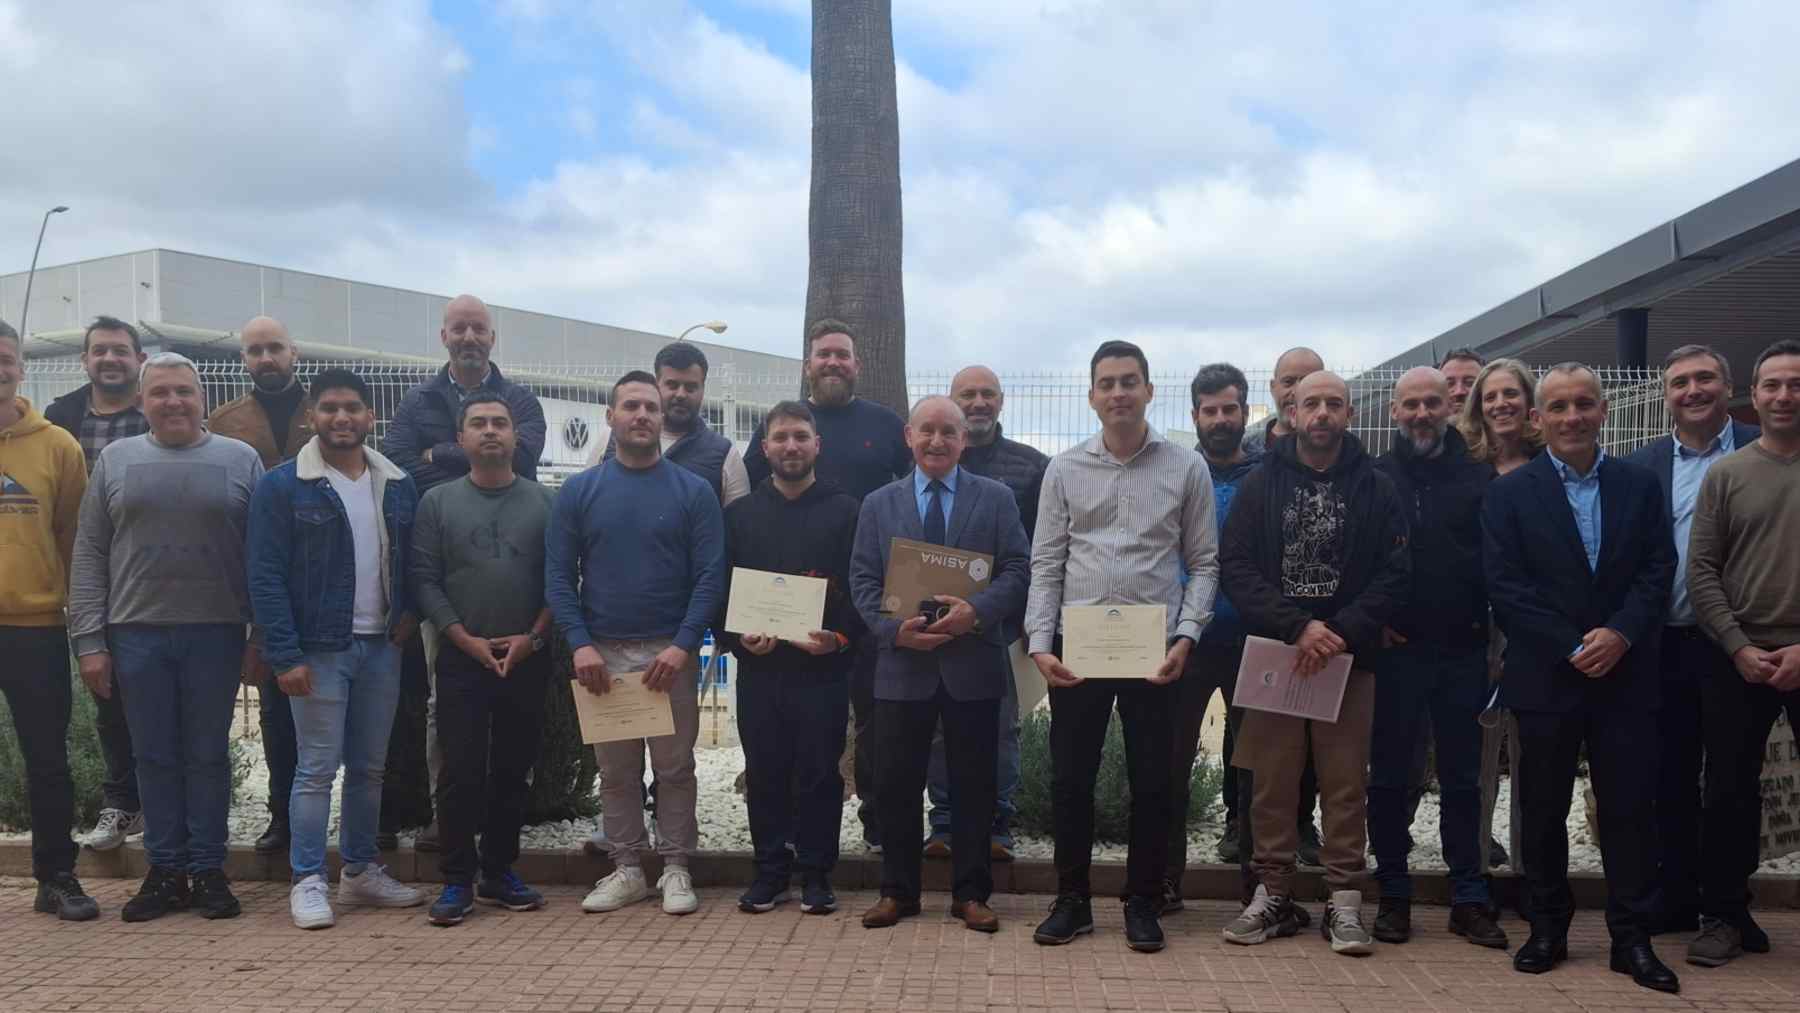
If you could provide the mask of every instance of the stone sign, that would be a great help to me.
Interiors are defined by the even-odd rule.
[[[1766,861],[1800,851],[1800,750],[1784,713],[1778,720],[1767,742],[1763,768],[1762,786],[1763,800],[1761,843],[1761,859]]]

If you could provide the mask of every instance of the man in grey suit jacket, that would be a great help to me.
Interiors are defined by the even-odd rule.
[[[1011,676],[1002,621],[1022,611],[1028,587],[1030,551],[1014,496],[1004,484],[974,475],[958,466],[967,436],[967,422],[954,400],[940,396],[923,399],[913,409],[904,434],[916,462],[913,473],[870,494],[862,503],[849,577],[853,598],[876,643],[874,738],[882,762],[877,772],[878,827],[883,838],[882,898],[862,917],[865,928],[885,928],[920,911],[922,804],[934,729],[942,721],[948,753],[952,801],[953,914],[972,930],[996,932],[999,921],[986,903],[993,889],[987,836],[995,807],[998,709]],[[917,601],[884,611],[884,582],[893,538],[928,542],[993,556],[989,586],[966,599],[935,595],[939,616],[928,624]]]
[[[1661,742],[1656,803],[1660,857],[1658,865],[1656,931],[1690,933],[1698,928],[1702,830],[1700,781],[1702,769],[1704,697],[1707,684],[1714,679],[1738,680],[1732,659],[1707,637],[1698,623],[1687,591],[1688,541],[1701,480],[1713,464],[1759,438],[1759,428],[1732,420],[1728,413],[1733,387],[1729,361],[1706,345],[1687,345],[1674,349],[1662,364],[1665,402],[1674,430],[1633,453],[1627,460],[1654,472],[1662,489],[1678,557],[1668,611],[1660,632],[1661,707],[1657,715]],[[1748,944],[1767,946],[1767,937],[1746,917],[1746,924],[1738,926]]]

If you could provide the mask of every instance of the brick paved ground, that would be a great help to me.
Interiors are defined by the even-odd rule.
[[[132,884],[115,879],[90,882],[104,909],[100,923],[72,926],[30,912],[31,882],[0,878],[0,1010],[780,1010],[1451,1010],[1800,1010],[1800,912],[1763,915],[1778,952],[1710,972],[1677,963],[1686,990],[1679,997],[1647,992],[1606,970],[1603,921],[1597,912],[1582,912],[1572,940],[1573,960],[1552,974],[1535,978],[1512,973],[1506,955],[1470,946],[1444,933],[1441,908],[1416,912],[1421,937],[1362,960],[1332,955],[1315,932],[1250,949],[1226,946],[1217,931],[1235,912],[1228,903],[1198,902],[1166,921],[1171,946],[1158,955],[1135,955],[1124,947],[1118,905],[1098,904],[1098,934],[1061,949],[1035,946],[1028,934],[1048,899],[1008,894],[995,900],[1006,927],[997,937],[970,933],[944,915],[945,897],[930,895],[926,914],[890,931],[864,931],[856,919],[871,894],[843,894],[844,909],[831,917],[801,916],[794,904],[762,917],[737,913],[732,890],[704,889],[701,912],[677,920],[649,903],[610,915],[582,915],[579,888],[556,887],[547,910],[515,915],[482,908],[458,929],[426,925],[420,910],[342,913],[336,929],[305,934],[290,927],[282,884],[244,883],[245,916],[219,923],[182,913],[148,925],[125,925],[117,914]],[[1680,956],[1672,939],[1661,947],[1666,959]]]

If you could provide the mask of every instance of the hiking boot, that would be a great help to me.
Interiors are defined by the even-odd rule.
[[[1229,864],[1236,864],[1240,862],[1240,846],[1238,821],[1234,816],[1227,820],[1224,831],[1217,845],[1216,852],[1220,861]]]
[[[305,877],[290,888],[290,914],[295,927],[305,930],[328,928],[335,924],[335,915],[329,900],[329,885],[323,875],[316,873]]]
[[[114,808],[103,808],[92,831],[82,839],[82,844],[93,851],[108,851],[116,849],[125,843],[128,837],[140,835],[144,832],[144,819],[141,811],[130,811]]]
[[[837,899],[825,874],[808,874],[804,879],[804,884],[802,893],[801,910],[803,914],[822,915],[832,913],[837,908]]]
[[[60,872],[39,883],[33,909],[38,912],[56,914],[62,921],[84,921],[96,919],[99,913],[97,902],[85,893],[76,877],[70,872]]]
[[[1333,952],[1359,956],[1373,953],[1372,937],[1362,924],[1360,908],[1362,900],[1360,891],[1333,891],[1321,923],[1321,933],[1329,942]]]
[[[228,880],[221,869],[210,869],[192,874],[192,907],[204,918],[211,920],[234,918],[242,912],[241,904],[230,889]]]
[[[1165,878],[1162,883],[1161,902],[1161,913],[1166,914],[1179,912],[1184,910],[1184,901],[1179,880]]]
[[[340,874],[336,899],[340,905],[361,905],[385,908],[400,908],[417,906],[427,899],[422,891],[399,882],[392,877],[385,866],[368,863],[360,873],[353,874],[346,870]]]
[[[1241,945],[1258,945],[1270,939],[1293,936],[1309,921],[1309,917],[1288,897],[1271,895],[1265,886],[1258,884],[1251,902],[1237,918],[1221,931],[1225,941]]]
[[[1463,936],[1472,944],[1489,948],[1504,949],[1508,946],[1509,940],[1504,930],[1494,920],[1487,904],[1478,901],[1453,905],[1447,928],[1454,934]],[[1377,938],[1381,938],[1378,931]]]
[[[427,919],[430,924],[447,927],[460,924],[472,910],[474,905],[473,893],[468,886],[452,884],[445,886],[428,910]]]
[[[582,902],[582,910],[591,913],[610,912],[647,899],[649,895],[649,889],[645,874],[640,866],[620,866],[615,871],[599,881]]]
[[[1313,821],[1309,820],[1300,826],[1300,841],[1296,853],[1297,864],[1302,867],[1313,868],[1321,868],[1321,841],[1318,827]]]
[[[738,901],[739,909],[747,913],[765,913],[771,911],[778,905],[791,899],[791,894],[787,885],[780,880],[758,877],[740,897]]]
[[[144,922],[154,920],[174,911],[185,910],[191,905],[191,893],[186,872],[164,867],[152,867],[137,893],[122,907],[121,918],[127,922]]]
[[[290,833],[288,823],[285,816],[272,817],[269,825],[253,844],[253,852],[260,855],[271,855],[286,852],[290,845]]]
[[[1042,945],[1062,945],[1070,942],[1078,935],[1093,933],[1093,923],[1090,898],[1066,894],[1058,897],[1052,904],[1049,916],[1035,929],[1033,937],[1035,942]]]
[[[1373,927],[1373,938],[1385,943],[1404,944],[1410,939],[1410,918],[1411,906],[1409,898],[1382,897],[1379,902],[1378,911]]]
[[[1702,917],[1699,935],[1688,945],[1686,961],[1691,964],[1706,967],[1722,967],[1745,952],[1742,933],[1736,925],[1718,918]]]
[[[1151,953],[1160,951],[1165,945],[1165,938],[1157,916],[1162,902],[1158,897],[1133,895],[1124,902],[1124,913],[1125,929],[1128,947],[1137,952]]]
[[[474,897],[481,902],[496,905],[512,911],[520,912],[541,909],[547,904],[543,895],[525,883],[509,868],[496,875],[482,875]]]

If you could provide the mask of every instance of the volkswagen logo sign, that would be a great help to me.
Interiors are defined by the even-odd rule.
[[[565,444],[571,450],[580,451],[585,448],[590,438],[590,429],[586,420],[578,416],[572,416],[564,424],[562,433]]]

